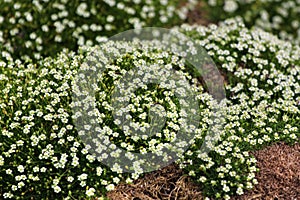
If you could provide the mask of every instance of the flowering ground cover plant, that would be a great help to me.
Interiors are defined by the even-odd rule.
[[[231,17],[240,16],[245,20],[247,27],[257,26],[265,30],[273,33],[280,36],[280,38],[285,39],[298,44],[300,43],[300,22],[299,18],[300,14],[300,0],[248,0],[244,1],[236,0],[205,0],[207,10],[208,8],[209,15],[208,17],[214,21],[218,21],[226,19]]]
[[[178,71],[188,80],[199,102],[200,118],[199,126],[194,130],[194,137],[190,148],[177,162],[195,181],[200,182],[207,198],[220,198],[229,199],[232,194],[242,194],[247,189],[251,189],[255,183],[256,161],[248,152],[278,141],[293,143],[299,141],[299,114],[300,47],[281,40],[270,34],[258,29],[247,29],[239,18],[238,18],[226,21],[219,26],[213,25],[208,27],[184,25],[176,28],[193,39],[208,52],[225,78],[225,89],[227,96],[227,106],[221,109],[222,115],[211,118],[219,104],[207,91],[205,85],[200,85],[197,77],[193,77],[187,62],[177,55],[150,46],[154,43],[142,43],[142,47],[131,43],[118,42],[108,43],[106,47],[115,47],[129,49],[126,53],[118,55],[114,62],[105,66],[106,70],[101,74],[99,84],[95,86],[97,104],[96,117],[106,131],[100,131],[110,142],[132,152],[157,151],[174,138],[182,116],[178,100],[171,91],[165,88],[160,88],[155,84],[144,85],[130,96],[130,111],[128,117],[135,120],[131,127],[141,129],[147,128],[149,117],[146,112],[150,105],[157,102],[164,107],[165,112],[159,109],[158,113],[167,117],[165,125],[155,136],[149,137],[145,136],[133,137],[116,126],[120,123],[112,118],[112,104],[110,96],[115,86],[127,71],[144,63],[155,66],[165,65]],[[74,124],[73,117],[77,113],[72,113],[72,89],[74,81],[88,54],[98,50],[98,46],[81,48],[78,52],[64,51],[54,58],[46,58],[37,62],[13,60],[4,53],[0,66],[0,104],[1,108],[0,161],[0,194],[3,198],[20,199],[32,197],[36,199],[90,199],[104,195],[106,191],[114,189],[115,185],[123,181],[130,183],[144,172],[136,165],[132,165],[136,173],[130,174],[125,173],[117,166],[111,169],[97,160],[96,156],[89,152],[89,147],[84,145]],[[218,143],[214,146],[207,142],[206,146],[212,150],[206,153],[200,150],[205,140],[215,128],[219,130]],[[218,129],[221,124],[223,129]]]
[[[201,142],[196,142],[186,154],[189,162],[181,164],[195,180],[203,184],[206,195],[216,198],[229,199],[230,195],[243,194],[245,189],[251,189],[257,181],[254,177],[255,168],[255,159],[249,157],[248,151],[258,149],[277,141],[283,141],[290,143],[299,141],[299,122],[300,114],[299,110],[300,74],[300,48],[282,40],[271,34],[258,29],[248,30],[240,17],[232,20],[227,20],[218,27],[214,25],[208,27],[184,25],[180,29],[185,33],[196,40],[200,45],[204,46],[208,53],[219,66],[221,71],[225,74],[227,80],[226,89],[228,101],[225,113],[226,124],[222,133],[223,139],[209,154],[198,153]],[[203,126],[203,132],[208,128]],[[199,141],[204,139],[199,135]]]
[[[35,64],[17,62],[9,63],[1,62],[1,106],[2,110],[1,121],[1,154],[0,158],[1,172],[1,194],[2,198],[22,199],[26,198],[45,199],[60,199],[66,197],[78,199],[84,196],[88,197],[100,192],[98,185],[109,190],[113,188],[113,182],[119,182],[118,175],[111,174],[99,163],[95,165],[95,160],[82,145],[76,136],[74,128],[70,119],[70,110],[69,106],[70,98],[69,90],[72,78],[82,59],[82,55],[76,55],[73,53],[62,53],[55,59],[48,58]]]
[[[64,48],[75,50],[80,46],[85,45],[92,45],[100,42],[106,36],[110,36],[132,28],[140,28],[146,26],[168,26],[176,24],[185,19],[188,11],[194,5],[194,1],[186,1],[174,0],[170,1],[164,0],[157,1],[141,0],[127,1],[103,0],[98,1],[96,0],[87,2],[76,0],[72,1],[64,0],[36,0],[27,2],[23,1],[2,0],[0,14],[0,48],[9,52],[15,58],[19,58],[22,56],[27,56],[38,59],[41,56],[54,56]]]
[[[77,54],[66,51],[62,52],[55,58],[47,58],[34,64],[30,62],[12,61],[9,56],[1,61],[1,107],[3,115],[1,115],[1,132],[0,141],[1,188],[0,192],[3,198],[22,199],[31,197],[41,199],[72,199],[89,198],[101,195],[113,189],[115,185],[122,181],[130,182],[138,177],[144,172],[138,163],[130,163],[134,173],[126,174],[117,164],[110,168],[100,163],[95,155],[89,152],[89,146],[84,144],[79,136],[81,133],[74,125],[77,113],[72,113],[72,109],[78,102],[72,100],[72,87],[80,69],[87,67],[85,62],[90,52],[101,51],[97,48],[80,48]],[[202,87],[196,87],[197,81],[190,74],[184,60],[177,55],[173,55],[153,46],[154,42],[130,43],[115,42],[102,45],[102,49],[112,50],[112,48],[128,49],[125,53],[118,55],[114,62],[105,66],[105,70],[100,76],[99,85],[93,86],[96,92],[97,108],[90,114],[96,114],[98,123],[102,125],[99,135],[104,137],[104,142],[112,142],[112,145],[119,145],[127,151],[143,153],[150,151],[160,154],[165,154],[161,149],[171,147],[168,142],[175,140],[178,127],[185,122],[185,114],[182,109],[185,102],[175,97],[172,87],[184,84],[182,77],[189,81],[194,92],[202,94]],[[127,128],[137,128],[142,132],[149,127],[147,110],[154,103],[162,105],[166,110],[162,110],[159,106],[156,113],[167,117],[165,125],[162,130],[149,138],[145,135],[132,136],[124,126],[123,131],[118,128],[119,122],[112,117],[111,93],[122,76],[133,67],[146,65],[146,69],[148,64],[158,70],[162,65],[167,64],[170,69],[174,68],[179,74],[179,81],[168,82],[168,76],[164,73],[165,81],[158,89],[157,84],[147,84],[132,94],[129,106],[130,112],[126,116],[135,119]],[[178,143],[175,150],[179,151],[182,144]],[[112,152],[109,156],[114,157],[117,152]],[[105,156],[106,150],[102,148],[103,153],[100,155]],[[128,152],[126,156],[130,159],[132,155]],[[188,132],[199,130],[195,127]],[[196,118],[202,114],[195,114]]]

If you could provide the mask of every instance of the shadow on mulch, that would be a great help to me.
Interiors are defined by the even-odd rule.
[[[159,199],[166,200],[199,200],[203,199],[201,195],[201,191],[199,187],[191,181],[189,177],[184,175],[182,170],[178,168],[174,163],[168,166],[154,172],[145,175],[144,177],[137,180],[132,184],[121,184],[117,186],[115,190],[107,194],[108,198],[112,200],[155,200]]]
[[[263,149],[252,153],[258,161],[257,165],[261,170],[255,175],[259,183],[252,190],[248,191],[243,195],[234,197],[231,199],[238,200],[291,200],[296,200],[300,199],[300,144],[296,144],[292,146],[287,145],[283,143],[278,143]],[[159,199],[164,200],[202,200],[201,190],[200,186],[192,182],[188,176],[183,175],[183,171],[173,164],[162,169],[145,175],[144,177],[137,180],[132,184],[121,184],[117,186],[115,190],[108,193],[108,198],[112,200],[155,200]]]

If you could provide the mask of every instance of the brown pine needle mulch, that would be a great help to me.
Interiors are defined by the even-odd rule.
[[[256,176],[258,180],[259,184],[255,186],[252,190],[248,191],[243,195],[234,197],[231,199],[240,200],[300,200],[300,144],[296,144],[292,146],[287,145],[283,143],[278,143],[258,151],[252,152],[258,161],[257,165],[260,169]],[[202,200],[201,190],[199,185],[194,184],[189,177],[185,176],[181,170],[175,165],[173,164],[160,170],[148,174],[144,177],[137,180],[132,184],[121,184],[117,186],[115,190],[108,193],[108,197],[112,200],[155,200],[159,199],[164,200]]]
[[[183,175],[183,171],[174,164],[168,166],[154,172],[145,175],[144,177],[137,180],[132,184],[122,184],[117,186],[115,190],[109,193],[108,196],[111,200],[155,200],[159,199],[170,200],[199,200],[203,199],[201,195],[201,191],[199,187],[191,181],[189,177]]]
[[[296,200],[300,199],[300,145],[299,143],[292,146],[287,145],[283,143],[280,143],[267,147],[259,151],[254,152],[253,154],[259,162],[257,164],[260,170],[257,174],[257,179],[259,183],[255,188],[249,191],[242,196],[234,199],[249,200],[253,199],[270,200]]]

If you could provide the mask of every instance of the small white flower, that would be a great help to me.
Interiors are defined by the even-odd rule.
[[[57,185],[53,187],[55,193],[60,193],[61,192],[61,188]]]
[[[73,182],[74,178],[72,176],[68,176],[67,179],[68,182]]]
[[[109,191],[115,190],[113,189],[115,188],[114,184],[110,184],[106,186],[106,190]]]
[[[17,168],[17,170],[21,173],[25,172],[24,171],[24,166],[23,165],[19,165]]]
[[[90,188],[86,191],[86,195],[89,197],[94,196],[96,190],[94,188]]]

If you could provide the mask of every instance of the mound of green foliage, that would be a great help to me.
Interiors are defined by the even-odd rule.
[[[0,145],[0,175],[0,193],[4,198],[23,199],[32,197],[40,199],[83,199],[104,195],[106,191],[113,190],[115,185],[122,181],[129,183],[148,170],[141,167],[139,162],[146,161],[141,159],[128,165],[134,173],[130,174],[120,167],[117,162],[112,166],[108,167],[100,162],[98,157],[90,151],[91,145],[84,143],[81,136],[83,131],[74,123],[82,113],[77,113],[73,108],[77,105],[87,106],[86,98],[79,98],[77,102],[75,97],[85,93],[85,91],[76,93],[77,87],[82,87],[86,84],[76,83],[83,70],[92,70],[94,66],[92,63],[93,55],[99,53],[99,62],[105,60],[101,55],[102,51],[116,52],[120,49],[126,50],[118,54],[104,66],[104,72],[95,71],[94,74],[100,73],[98,83],[92,85],[95,94],[97,107],[92,110],[85,109],[87,115],[94,116],[96,121],[100,126],[96,131],[98,137],[104,138],[101,144],[94,146],[100,151],[100,156],[117,157],[118,151],[110,151],[109,147],[115,150],[117,145],[129,152],[124,155],[131,159],[134,153],[140,153],[151,152],[156,155],[161,155],[162,159],[168,158],[163,149],[176,147],[175,152],[179,150],[182,144],[173,143],[177,136],[178,127],[185,125],[185,119],[181,104],[188,104],[177,99],[172,88],[191,82],[191,86],[196,94],[201,95],[201,87],[196,87],[196,81],[189,73],[184,60],[178,55],[164,50],[159,42],[149,41],[140,42],[109,42],[92,48],[86,47],[79,49],[78,53],[64,51],[54,58],[49,57],[34,63],[17,60],[13,61],[10,57],[5,58],[0,62],[1,93],[0,106],[3,114],[0,119],[1,126]],[[112,107],[111,95],[119,81],[129,70],[142,66],[148,76],[162,77],[164,81],[162,85],[154,84],[147,84],[141,85],[139,77],[132,80],[132,84],[142,86],[138,90],[130,95],[131,100],[125,110]],[[149,119],[147,112],[153,104],[161,104],[155,114],[167,117],[166,122],[161,129],[149,138],[146,132],[157,119]],[[127,127],[119,127],[121,121],[113,117],[113,111],[120,113],[125,112],[125,117],[133,120]],[[172,69],[178,71],[178,81],[169,82],[167,72]],[[131,135],[130,128],[138,129],[146,135]],[[159,71],[166,65],[168,71]],[[195,127],[185,132],[193,133]],[[152,66],[154,70],[147,72]],[[121,100],[128,97],[120,96]],[[185,151],[181,150],[179,157]],[[89,127],[84,126],[88,132]],[[107,147],[102,145],[109,143]]]
[[[22,199],[33,197],[37,199],[87,199],[104,195],[122,181],[129,183],[140,176],[144,171],[137,162],[131,165],[135,173],[127,174],[117,165],[110,168],[98,161],[97,157],[89,151],[89,147],[83,143],[74,121],[72,89],[80,69],[87,67],[83,64],[90,52],[109,51],[113,47],[127,50],[108,63],[99,77],[99,83],[93,86],[96,92],[96,109],[91,112],[102,126],[99,135],[107,141],[130,152],[153,152],[158,153],[175,139],[179,126],[183,125],[185,113],[180,112],[180,102],[166,83],[164,87],[153,84],[144,85],[130,96],[127,117],[135,122],[129,125],[142,131],[150,125],[147,111],[152,104],[159,104],[166,110],[157,112],[167,118],[163,129],[150,138],[146,136],[131,137],[130,132],[118,128],[120,122],[112,118],[113,105],[110,96],[121,78],[130,70],[140,66],[167,67],[179,72],[190,84],[198,99],[200,120],[198,127],[193,128],[194,136],[189,150],[177,161],[195,181],[200,182],[207,197],[229,199],[232,194],[242,194],[247,189],[251,189],[256,182],[255,175],[257,168],[255,159],[249,155],[249,151],[261,148],[274,142],[281,141],[292,143],[299,141],[300,47],[281,40],[275,36],[258,29],[248,30],[239,18],[226,21],[219,26],[212,25],[208,27],[183,25],[176,29],[187,35],[206,50],[224,76],[227,99],[224,108],[220,105],[192,73],[186,60],[170,51],[161,49],[155,42],[116,42],[106,43],[101,46],[80,48],[77,53],[65,50],[60,53],[54,58],[46,58],[37,62],[14,60],[4,53],[0,66],[0,104],[1,110],[0,125],[0,194],[3,198]],[[201,151],[204,143],[210,151]],[[215,110],[218,106],[221,114],[216,116]],[[111,152],[109,156],[115,157],[117,152]],[[132,82],[137,85],[139,79]],[[211,140],[205,136],[217,138]],[[103,146],[103,156],[106,150]]]
[[[181,164],[195,180],[203,185],[204,193],[209,197],[229,199],[231,195],[243,194],[245,189],[251,189],[257,181],[254,174],[257,170],[255,166],[255,159],[250,157],[248,151],[255,150],[279,141],[284,141],[288,143],[299,142],[300,134],[299,130],[300,106],[300,47],[279,39],[275,36],[260,29],[249,30],[243,23],[241,17],[222,22],[219,27],[212,25],[208,27],[184,25],[179,29],[207,50],[209,54],[218,66],[225,79],[226,96],[229,101],[224,109],[226,121],[223,128],[220,132],[221,139],[209,153],[200,150],[204,139],[202,135],[205,131],[211,131],[208,127],[204,127],[185,157],[188,162]]]
[[[246,26],[250,28],[254,25],[274,34],[279,35],[280,38],[290,41],[297,44],[300,44],[300,0],[205,0],[206,6],[208,10],[208,17],[215,22],[226,19],[231,17],[240,16],[244,19]]]
[[[189,8],[193,7],[194,1],[186,1],[174,0],[170,1],[162,0],[158,1],[140,0],[127,1],[104,0],[83,1],[77,0],[70,1],[66,0],[47,0],[19,1],[1,0],[0,19],[0,47],[1,51],[8,51],[15,58],[19,58],[23,56],[37,59],[41,56],[54,56],[65,47],[76,51],[79,46],[96,44],[103,40],[103,37],[113,35],[132,28],[140,28],[146,26],[168,26],[176,24],[185,19]]]

